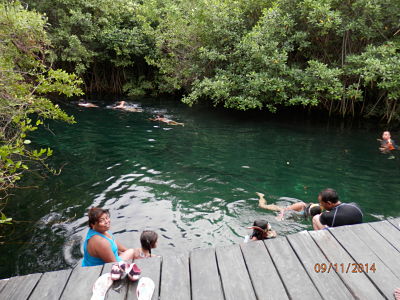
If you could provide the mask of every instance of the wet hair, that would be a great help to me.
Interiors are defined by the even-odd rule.
[[[157,117],[162,118],[164,118],[164,115],[162,114],[158,115],[157,116]]]
[[[334,189],[328,188],[319,193],[320,198],[321,196],[321,201],[325,202],[325,203],[329,202],[333,203],[337,203],[339,201],[339,197],[337,193]]]
[[[158,239],[158,234],[155,232],[150,230],[146,230],[144,231],[143,231],[140,237],[140,241],[142,249],[150,251],[149,252],[151,256],[151,249],[154,248]]]
[[[310,203],[306,206],[305,210],[305,214],[304,212],[305,217],[314,217],[316,215],[321,213],[322,211],[320,205],[312,203]]]
[[[310,216],[313,217],[318,214],[321,214],[322,211],[320,206],[318,205],[310,207],[309,212]]]
[[[103,214],[107,214],[109,217],[110,215],[109,211],[110,210],[97,207],[91,207],[88,212],[89,224],[88,224],[90,228],[97,223]]]
[[[267,234],[270,229],[270,226],[268,221],[261,219],[253,221],[253,226],[255,227],[259,227],[257,228],[258,229],[254,228],[252,233],[250,236],[250,238],[256,237],[258,241],[259,240],[263,240],[268,238],[268,234]]]

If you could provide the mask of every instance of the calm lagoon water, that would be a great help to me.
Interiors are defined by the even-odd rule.
[[[257,218],[267,218],[280,236],[312,228],[310,222],[289,220],[276,221],[274,213],[257,208],[256,191],[265,193],[270,203],[276,203],[281,196],[298,198],[308,202],[315,201],[320,190],[327,187],[336,188],[342,201],[356,201],[365,212],[365,222],[400,216],[399,186],[400,176],[400,151],[393,160],[379,153],[377,140],[383,130],[371,124],[352,125],[332,124],[326,121],[295,120],[277,115],[228,113],[207,108],[189,108],[175,101],[149,99],[137,102],[145,111],[141,113],[115,111],[100,102],[101,107],[94,109],[80,108],[70,103],[64,108],[77,119],[77,124],[69,125],[57,122],[49,122],[50,131],[42,130],[31,137],[36,145],[54,148],[54,155],[48,162],[53,166],[62,167],[61,175],[42,177],[33,174],[25,179],[24,184],[37,188],[17,190],[9,200],[6,213],[18,221],[2,232],[0,264],[0,278],[31,273],[62,269],[75,265],[81,258],[81,244],[87,230],[86,210],[93,205],[109,208],[111,212],[112,228],[116,238],[129,247],[139,247],[139,233],[146,228],[159,232],[159,246],[154,252],[160,255],[189,251],[194,248],[226,245],[241,242],[249,232],[246,228]],[[148,120],[154,113],[161,113],[177,121],[184,122],[185,126],[173,126]],[[392,136],[400,141],[400,132],[392,132]]]

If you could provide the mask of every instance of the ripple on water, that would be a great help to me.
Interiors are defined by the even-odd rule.
[[[33,140],[43,147],[53,146],[55,154],[51,162],[55,167],[65,165],[60,176],[43,179],[31,178],[27,185],[41,187],[31,191],[17,191],[10,208],[20,220],[32,216],[34,226],[21,226],[16,229],[16,241],[30,244],[5,248],[6,257],[0,261],[0,274],[11,276],[18,271],[28,273],[60,269],[81,259],[80,244],[87,231],[87,207],[103,206],[111,210],[112,232],[129,247],[139,247],[139,236],[143,229],[157,230],[161,239],[155,253],[165,255],[202,247],[225,245],[241,242],[244,236],[252,231],[247,228],[258,218],[267,219],[280,236],[311,228],[310,221],[289,219],[278,223],[275,213],[258,208],[256,192],[264,192],[269,203],[278,203],[280,197],[291,197],[315,202],[319,191],[327,187],[336,187],[342,200],[358,202],[364,211],[367,221],[400,215],[400,204],[391,199],[397,199],[400,174],[398,159],[390,160],[377,152],[375,141],[377,133],[351,127],[345,130],[332,126],[294,123],[289,120],[246,120],[209,111],[196,111],[158,102],[143,103],[144,114],[126,113],[105,109],[95,111],[69,109],[79,123],[70,127],[57,123],[49,124],[56,135],[38,132]],[[160,111],[184,122],[186,127],[170,127],[149,122],[150,112]],[[50,224],[53,220],[66,223]]]

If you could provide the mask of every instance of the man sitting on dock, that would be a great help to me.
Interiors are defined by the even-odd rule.
[[[319,193],[318,198],[320,205],[327,211],[314,216],[312,221],[314,230],[318,230],[323,229],[329,227],[335,227],[339,226],[357,224],[362,223],[363,214],[360,208],[354,203],[343,203],[339,201],[339,197],[337,193],[334,189],[328,188]]]

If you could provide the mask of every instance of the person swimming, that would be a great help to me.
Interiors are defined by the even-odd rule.
[[[144,231],[143,231],[140,237],[141,248],[138,248],[134,249],[134,259],[146,258],[156,256],[150,252],[152,252],[151,250],[157,247],[158,235],[156,232],[150,230],[146,230]]]
[[[319,204],[311,203],[306,204],[305,202],[295,199],[297,202],[288,206],[284,207],[273,204],[268,204],[262,193],[256,192],[259,197],[259,207],[265,209],[279,212],[278,216],[276,217],[279,222],[284,219],[286,214],[293,215],[293,212],[297,212],[305,218],[309,218],[321,213],[321,208]],[[285,199],[283,196],[281,199]],[[294,199],[293,197],[289,199]],[[288,218],[288,215],[285,217]]]
[[[268,221],[262,219],[258,219],[253,222],[253,226],[247,227],[247,229],[253,229],[253,231],[251,235],[247,235],[245,238],[245,242],[252,241],[262,240],[266,239],[275,238],[277,235],[276,231],[272,230],[271,226]]]
[[[90,108],[97,108],[98,106],[92,103],[88,102],[86,102],[82,99],[80,99],[78,103],[78,106]]]
[[[393,139],[391,139],[391,135],[389,131],[384,131],[382,135],[382,139],[376,139],[380,142],[380,146],[379,149],[383,154],[391,154],[391,151],[400,149],[399,148]],[[389,157],[389,159],[393,159],[394,157],[395,156],[391,155]]]
[[[170,125],[179,125],[184,126],[184,123],[180,123],[167,118],[163,115],[162,114],[160,115],[156,115],[156,117],[154,118],[149,118],[149,120],[154,121],[158,121],[166,123]]]
[[[116,109],[118,109],[131,112],[141,112],[144,111],[140,108],[135,107],[133,106],[127,105],[126,101],[119,101],[121,102],[117,102],[119,103],[111,108]]]

